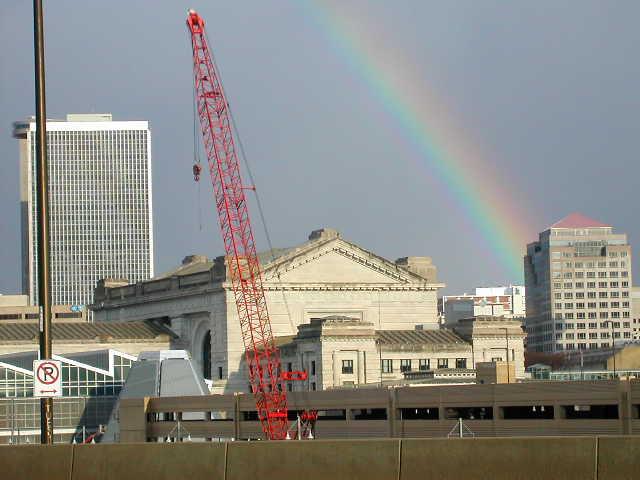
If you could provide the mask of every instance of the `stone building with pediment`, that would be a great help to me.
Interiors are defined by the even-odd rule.
[[[308,241],[296,247],[271,251],[260,255],[264,279],[263,283],[273,331],[276,337],[290,338],[298,334],[298,326],[308,324],[312,318],[337,316],[348,317],[371,325],[373,330],[397,330],[438,329],[437,291],[445,285],[437,281],[437,270],[429,257],[406,257],[392,262],[342,238],[337,231],[325,228],[311,233]],[[213,379],[213,393],[227,393],[235,391],[247,391],[247,375],[242,364],[243,348],[237,311],[223,256],[212,261],[202,256],[189,256],[174,271],[133,285],[124,280],[105,279],[97,284],[92,309],[95,322],[143,320],[148,319],[161,320],[178,335],[173,347],[188,350],[203,370],[205,377]]]

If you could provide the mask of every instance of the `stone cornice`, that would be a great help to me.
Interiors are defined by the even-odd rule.
[[[304,248],[297,249],[288,254],[278,258],[273,262],[266,265],[263,274],[266,282],[278,278],[280,275],[319,258],[327,254],[334,252],[388,277],[392,280],[405,284],[427,284],[425,279],[391,262],[339,237],[335,237],[323,242],[308,242]],[[430,284],[437,288],[442,288],[443,284]]]
[[[321,283],[315,284],[279,284],[268,282],[264,282],[262,288],[266,291],[436,291],[445,284],[363,284],[359,285],[355,284],[325,284]],[[230,289],[231,285],[225,285],[225,288]]]

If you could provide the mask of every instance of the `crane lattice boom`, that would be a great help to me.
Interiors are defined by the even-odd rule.
[[[232,133],[231,117],[219,74],[210,54],[202,17],[192,10],[188,12],[187,24],[191,35],[197,111],[211,178],[232,288],[236,303],[249,373],[251,387],[256,399],[257,411],[265,435],[270,439],[284,439],[287,434],[287,400],[284,386],[279,352],[275,345],[262,284],[261,272],[239,167],[238,157]]]

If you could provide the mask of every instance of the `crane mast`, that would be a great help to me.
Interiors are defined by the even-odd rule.
[[[211,56],[202,17],[191,9],[186,20],[192,43],[194,83],[197,110],[204,147],[208,163],[230,279],[239,318],[251,388],[256,400],[257,413],[265,436],[273,440],[284,439],[287,434],[287,401],[284,379],[292,379],[282,372],[279,351],[275,344],[262,283],[262,277],[244,191],[247,187],[242,184],[238,157],[232,131],[231,117],[219,74]],[[199,167],[194,167],[194,176],[199,176]]]

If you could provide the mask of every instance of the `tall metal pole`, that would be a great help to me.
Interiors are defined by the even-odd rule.
[[[50,359],[52,354],[51,333],[51,302],[50,279],[49,234],[49,214],[48,175],[46,133],[45,65],[44,60],[44,33],[42,0],[34,0],[34,48],[35,70],[36,122],[36,218],[38,229],[38,242],[37,254],[38,276],[38,304],[40,308],[40,359]],[[41,398],[41,444],[53,444],[53,398]]]
[[[507,378],[508,382],[506,383],[510,383],[510,373],[509,352],[509,345],[508,328],[504,328],[505,332],[506,346],[506,351],[507,371]]]
[[[614,379],[615,379],[617,375],[616,368],[616,360],[615,339],[615,326],[613,321],[610,321],[611,328],[612,334],[612,347],[613,365],[613,369]]]

